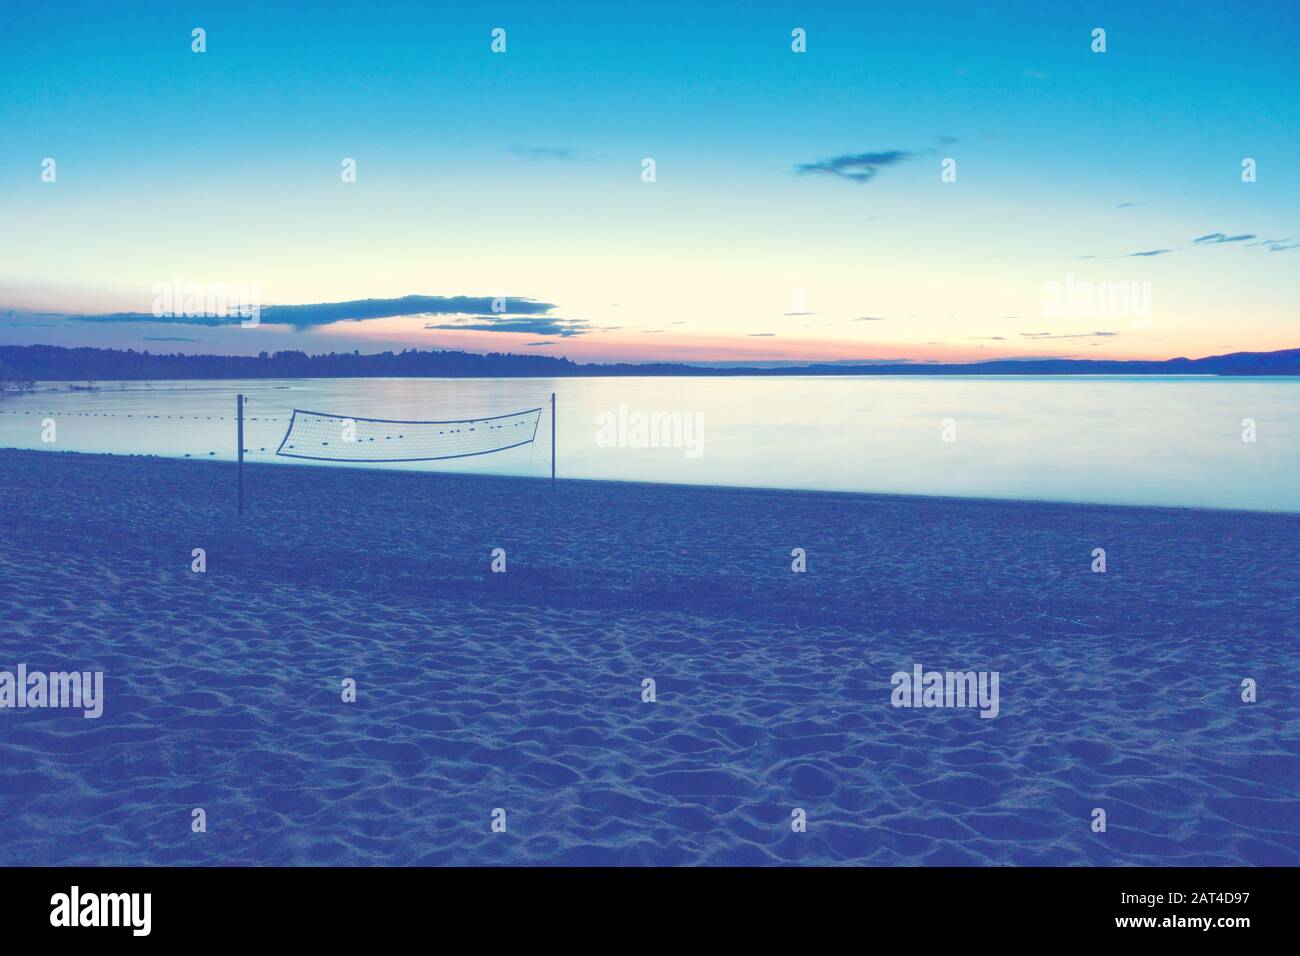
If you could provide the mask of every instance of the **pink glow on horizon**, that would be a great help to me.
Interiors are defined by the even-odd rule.
[[[1249,350],[1264,351],[1293,347],[1283,342],[1232,347],[1210,345],[1189,351],[1170,350],[1164,340],[1142,342],[1146,348],[1094,347],[1081,343],[1042,342],[1017,348],[1018,342],[987,346],[928,342],[906,343],[877,343],[845,340],[689,335],[678,333],[596,333],[566,337],[546,337],[523,333],[426,331],[415,335],[404,329],[399,340],[392,329],[385,334],[376,329],[342,328],[337,324],[321,332],[347,334],[348,341],[364,340],[372,349],[414,348],[552,355],[578,362],[624,362],[628,363],[681,362],[702,364],[713,362],[883,363],[904,362],[968,363],[1004,359],[1060,358],[1117,360],[1136,359],[1161,360],[1180,356],[1195,357]]]
[[[668,362],[758,362],[793,361],[814,363],[857,360],[874,362],[928,360],[963,362],[988,357],[987,350],[931,345],[902,346],[843,341],[803,340],[792,338],[738,338],[725,336],[673,336],[664,333],[622,334],[599,333],[566,337],[545,337],[522,333],[433,331],[421,336],[404,336],[400,347],[561,356],[577,362],[616,362],[639,363]],[[368,331],[352,331],[347,338],[371,341],[376,345],[393,342],[390,336]]]

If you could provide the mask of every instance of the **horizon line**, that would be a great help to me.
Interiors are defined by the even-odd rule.
[[[1248,360],[1242,368],[1251,371],[1250,359],[1281,359],[1285,375],[1300,375],[1300,347],[1266,351],[1236,351],[1196,357],[1176,356],[1164,359],[1076,358],[1062,357],[1005,357],[966,362],[900,359],[881,361],[844,359],[820,362],[778,361],[725,361],[713,364],[676,361],[608,362],[579,362],[564,356],[508,352],[410,348],[367,353],[334,351],[315,353],[294,349],[248,355],[213,353],[164,352],[95,346],[68,346],[38,343],[27,345],[0,345],[0,354],[16,359],[35,350],[48,350],[58,353],[85,352],[139,356],[149,361],[174,360],[197,362],[208,360],[245,364],[275,363],[289,360],[357,362],[378,359],[398,359],[405,355],[446,360],[461,356],[476,364],[486,360],[503,361],[536,369],[540,366],[568,367],[575,370],[632,369],[669,369],[695,374],[713,371],[728,375],[750,374],[788,374],[799,371],[838,372],[916,373],[940,369],[968,370],[993,366],[1030,367],[1157,367]],[[96,380],[77,376],[68,381]],[[0,360],[0,374],[8,364]],[[19,366],[12,371],[26,371]],[[283,377],[303,377],[291,374]]]

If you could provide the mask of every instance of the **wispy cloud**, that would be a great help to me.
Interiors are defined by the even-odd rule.
[[[1230,243],[1248,240],[1256,238],[1255,234],[1244,234],[1229,236],[1220,232],[1216,232],[1193,239],[1193,244],[1197,245]]]
[[[1300,248],[1300,242],[1289,239],[1277,240],[1267,239],[1249,243],[1250,247],[1262,246],[1273,252],[1285,251]]]
[[[1072,339],[1106,337],[1115,337],[1120,333],[1109,331],[1094,331],[1085,333],[1065,334],[1055,334],[1047,332],[1020,332],[1021,337],[1039,340],[1049,340]]]
[[[1286,245],[1291,240],[1269,240],[1249,241],[1258,239],[1256,234],[1238,234],[1230,235],[1220,232],[1215,232],[1191,239],[1188,245],[1139,251],[1116,256],[1083,255],[1076,258],[1085,259],[1151,257],[1164,255],[1193,248],[1202,248],[1244,242],[1250,247],[1267,246],[1272,252],[1295,247]]]
[[[874,179],[881,169],[897,165],[915,157],[915,153],[903,150],[889,150],[877,152],[868,152],[842,155],[818,162],[798,164],[794,168],[800,175],[813,174],[829,175],[858,183],[864,183]]]
[[[426,324],[424,328],[428,330],[449,331],[497,332],[566,337],[570,337],[590,333],[592,329],[588,322],[582,320],[544,317],[540,318],[526,318],[503,316],[495,316],[489,322],[478,319]]]
[[[862,316],[854,319],[853,321],[864,322],[884,321],[886,317],[870,316]]]
[[[508,151],[518,158],[529,161],[538,162],[573,162],[582,161],[583,157],[574,148],[568,147],[524,146],[511,146]]]

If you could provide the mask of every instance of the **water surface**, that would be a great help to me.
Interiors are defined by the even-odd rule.
[[[561,477],[894,493],[1267,510],[1300,511],[1300,380],[1283,378],[1064,376],[808,377],[483,379],[344,379],[99,383],[99,391],[48,390],[0,400],[0,446],[229,459],[235,455],[235,394],[248,395],[246,446],[252,460],[292,461],[274,456],[294,407],[357,417],[437,420],[495,415],[536,406],[546,406],[536,443],[497,454],[437,463],[395,464],[386,467],[547,476],[551,465],[549,394],[558,393],[556,463]],[[637,447],[636,429],[610,429],[608,422],[635,422],[637,413],[676,416],[691,447]],[[57,422],[57,442],[41,442],[44,418]],[[1254,441],[1242,441],[1247,419],[1254,423]]]

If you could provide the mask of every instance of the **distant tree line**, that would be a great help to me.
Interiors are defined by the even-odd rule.
[[[114,380],[380,377],[466,377],[547,376],[580,374],[578,365],[564,358],[494,353],[481,355],[454,351],[425,351],[411,350],[364,355],[359,352],[312,355],[298,350],[263,352],[256,356],[160,354],[132,349],[71,348],[38,345],[34,346],[0,346],[0,377],[8,379],[75,381]]]
[[[359,352],[312,355],[295,349],[253,356],[156,354],[147,351],[35,345],[31,346],[0,346],[0,387],[23,388],[36,381],[65,381],[387,377],[503,377],[820,375],[956,375],[1147,374],[1300,375],[1300,349],[1260,353],[1243,352],[1197,359],[1179,358],[1161,361],[1042,359],[1000,360],[968,364],[826,364],[779,368],[707,367],[666,363],[581,364],[556,356],[407,350],[364,355]]]
[[[32,346],[0,346],[0,359],[29,380],[58,381],[104,381],[133,380],[385,377],[555,377],[627,375],[692,375],[745,374],[744,369],[714,369],[673,363],[648,363],[580,364],[563,357],[506,353],[477,354],[458,351],[421,351],[416,349],[370,354],[339,352],[313,355],[297,350],[262,352],[256,356],[158,354],[147,351],[36,345]]]

